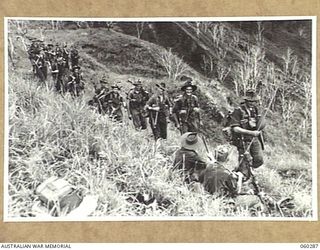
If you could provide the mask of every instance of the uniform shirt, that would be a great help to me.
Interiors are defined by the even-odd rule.
[[[106,98],[107,98],[108,102],[109,103],[111,104],[113,108],[118,109],[120,108],[123,102],[123,99],[121,95],[120,97],[120,94],[113,91],[109,92]]]
[[[57,63],[58,75],[58,79],[62,79],[64,76],[66,71],[65,68],[65,61],[63,60]]]
[[[174,167],[179,169],[183,169],[191,174],[195,171],[193,170],[198,170],[205,169],[207,164],[206,163],[194,150],[190,150],[182,147],[176,153],[174,163]]]
[[[67,49],[65,48],[63,48],[63,57],[67,59],[69,55],[69,53]]]
[[[198,109],[199,105],[198,97],[194,95],[190,95],[190,96],[184,94],[176,101],[173,107],[173,113],[181,114],[182,112],[180,111],[185,111],[185,114],[189,116],[189,117],[186,118],[190,118],[195,115],[194,114],[193,110],[196,106]]]
[[[167,115],[168,108],[172,106],[168,96],[165,94],[163,95],[154,95],[148,100],[146,104],[150,107],[158,107],[160,108],[159,113],[163,113]]]
[[[230,126],[231,128],[236,127],[240,127],[247,130],[252,130],[250,131],[256,130],[257,119],[258,117],[258,112],[257,108],[250,108],[250,109],[243,105],[238,108],[234,110],[232,114],[230,116]],[[254,136],[244,135],[244,139],[247,140],[251,140]],[[237,139],[240,139],[240,135],[236,133],[234,133],[235,137],[237,137]]]
[[[83,78],[81,74],[80,73],[78,74],[73,73],[73,74],[69,76],[68,81],[70,83],[72,82],[76,84],[82,88],[84,84],[83,82]]]
[[[146,102],[149,98],[149,93],[144,90],[136,91],[138,90],[133,89],[129,92],[128,97],[128,99],[130,104],[130,108],[137,109],[142,108],[145,106]]]

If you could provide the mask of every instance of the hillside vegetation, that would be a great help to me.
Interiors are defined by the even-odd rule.
[[[8,87],[9,91],[9,181],[9,217],[26,217],[35,216],[31,206],[39,199],[35,194],[35,188],[46,179],[53,175],[60,176],[89,194],[98,195],[98,202],[95,212],[90,216],[210,216],[214,217],[221,216],[279,216],[279,214],[267,214],[262,211],[259,200],[255,196],[238,197],[235,201],[235,205],[227,199],[215,197],[205,192],[197,185],[189,186],[183,182],[179,171],[172,169],[174,153],[179,147],[179,133],[170,123],[168,140],[155,143],[150,131],[136,131],[126,116],[124,123],[119,124],[104,116],[98,114],[86,104],[94,93],[93,82],[97,82],[105,74],[111,82],[120,82],[124,94],[132,87],[126,80],[134,78],[141,78],[146,89],[152,92],[154,84],[164,80],[168,83],[169,93],[174,96],[178,94],[182,83],[179,77],[168,79],[166,70],[157,59],[156,52],[165,53],[166,49],[160,46],[117,31],[104,28],[85,28],[77,29],[46,30],[45,37],[47,41],[65,41],[78,47],[80,53],[82,70],[86,83],[85,95],[75,99],[68,95],[59,95],[53,91],[53,84],[49,80],[46,86],[32,76],[30,63],[20,41],[15,41],[16,55],[16,69],[9,69]],[[276,199],[287,196],[293,197],[296,207],[285,212],[284,217],[312,217],[311,200],[311,152],[310,145],[286,138],[286,124],[281,123],[281,114],[275,109],[268,113],[267,142],[265,153],[265,165],[257,170],[256,175],[262,187]],[[221,131],[222,126],[217,115],[218,110],[226,111],[231,107],[226,98],[234,95],[237,104],[238,99],[230,89],[217,79],[208,78],[183,61],[184,68],[183,75],[191,76],[199,87],[197,94],[200,98],[203,111],[204,123],[203,133],[207,136],[211,151],[217,144],[226,143]],[[237,154],[236,149],[230,146],[230,160],[225,167],[232,169],[236,166]],[[28,34],[37,35],[38,29],[30,29]]]

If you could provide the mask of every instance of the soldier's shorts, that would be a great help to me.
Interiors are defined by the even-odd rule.
[[[146,127],[146,119],[143,115],[143,110],[135,109],[131,109],[131,112],[130,110],[132,117],[133,123],[136,129],[146,129],[147,125]]]

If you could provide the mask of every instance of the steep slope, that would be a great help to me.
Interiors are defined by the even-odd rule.
[[[92,216],[131,216],[135,215],[156,216],[205,216],[248,216],[254,214],[261,216],[261,211],[248,209],[248,201],[239,199],[237,208],[230,207],[224,203],[224,199],[214,197],[202,191],[197,192],[183,183],[179,171],[172,171],[174,152],[179,146],[179,132],[170,126],[168,140],[155,144],[150,131],[142,132],[135,131],[131,123],[127,118],[123,124],[118,124],[96,113],[87,106],[87,100],[93,96],[93,87],[89,79],[96,81],[105,73],[112,83],[118,80],[125,91],[131,87],[127,82],[128,78],[141,78],[151,91],[153,84],[167,78],[161,77],[164,72],[153,60],[149,50],[156,45],[125,35],[104,29],[94,30],[93,29],[48,31],[44,34],[48,40],[66,42],[78,46],[80,53],[82,70],[87,83],[85,96],[76,100],[68,96],[61,96],[52,91],[52,81],[45,87],[29,74],[30,65],[20,44],[17,40],[17,50],[20,54],[16,70],[9,73],[9,187],[9,213],[11,217],[34,216],[32,206],[38,199],[34,192],[36,186],[51,175],[57,175],[67,179],[73,184],[89,193],[99,195],[98,206]],[[295,197],[298,207],[286,216],[311,216],[311,209],[309,151],[302,157],[303,149],[293,152],[277,145],[274,147],[266,146],[266,166],[258,170],[259,179],[265,188],[278,197],[290,195]],[[218,83],[209,81],[191,68],[188,73],[194,78],[200,87],[201,105],[207,111],[216,105],[227,106],[226,99],[228,92]],[[214,111],[206,114],[205,126],[213,129],[206,132],[210,139],[210,148],[217,144],[218,135],[208,133],[218,132],[219,124],[211,120]],[[174,94],[178,92],[181,81],[169,81],[169,92]],[[233,170],[237,160],[235,149],[231,148],[231,160],[226,167]],[[283,182],[282,175],[286,175],[287,182]],[[294,178],[291,174],[300,175],[299,179]],[[127,58],[132,61],[129,65],[125,62]],[[283,158],[291,160],[284,163]],[[210,107],[210,102],[217,103]],[[144,55],[135,57],[137,53]]]

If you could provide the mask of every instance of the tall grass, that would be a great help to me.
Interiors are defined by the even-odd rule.
[[[89,108],[83,98],[75,99],[68,95],[61,96],[35,82],[24,80],[19,76],[12,76],[9,81],[9,217],[33,216],[32,205],[39,199],[35,194],[36,187],[47,178],[53,175],[62,177],[75,186],[83,189],[88,193],[98,194],[99,198],[98,206],[92,216],[139,215],[190,215],[205,214],[199,203],[212,203],[212,198],[191,192],[179,177],[178,173],[172,172],[171,166],[174,152],[178,147],[177,132],[169,130],[174,136],[167,141],[155,143],[151,135],[146,132],[137,131],[126,121],[121,125],[104,116],[98,114]],[[155,201],[152,206],[146,204],[151,198]],[[137,196],[144,196],[145,200],[136,200]],[[215,214],[213,209],[210,214]]]
[[[229,205],[227,200],[213,196],[200,189],[195,189],[185,184],[182,180],[179,171],[172,171],[172,165],[174,153],[179,147],[178,134],[172,127],[169,131],[170,135],[168,140],[155,143],[149,131],[136,131],[127,119],[121,124],[115,122],[104,116],[98,114],[87,106],[83,97],[75,99],[68,95],[62,96],[42,86],[39,82],[22,79],[18,74],[9,78],[9,213],[9,217],[33,216],[32,205],[39,199],[35,194],[35,190],[38,185],[50,176],[59,176],[67,180],[73,185],[84,190],[88,194],[94,194],[99,196],[97,208],[91,216],[251,216],[249,203],[239,199],[238,206],[234,207]],[[263,168],[258,174],[261,184],[266,187],[266,191],[279,193],[284,192],[289,195],[294,194],[299,203],[296,213],[289,216],[310,216],[310,194],[305,190],[301,190],[300,184],[291,179],[292,183],[285,186],[279,174],[273,168]],[[231,169],[236,162],[236,152],[233,147],[230,161],[227,167]]]

